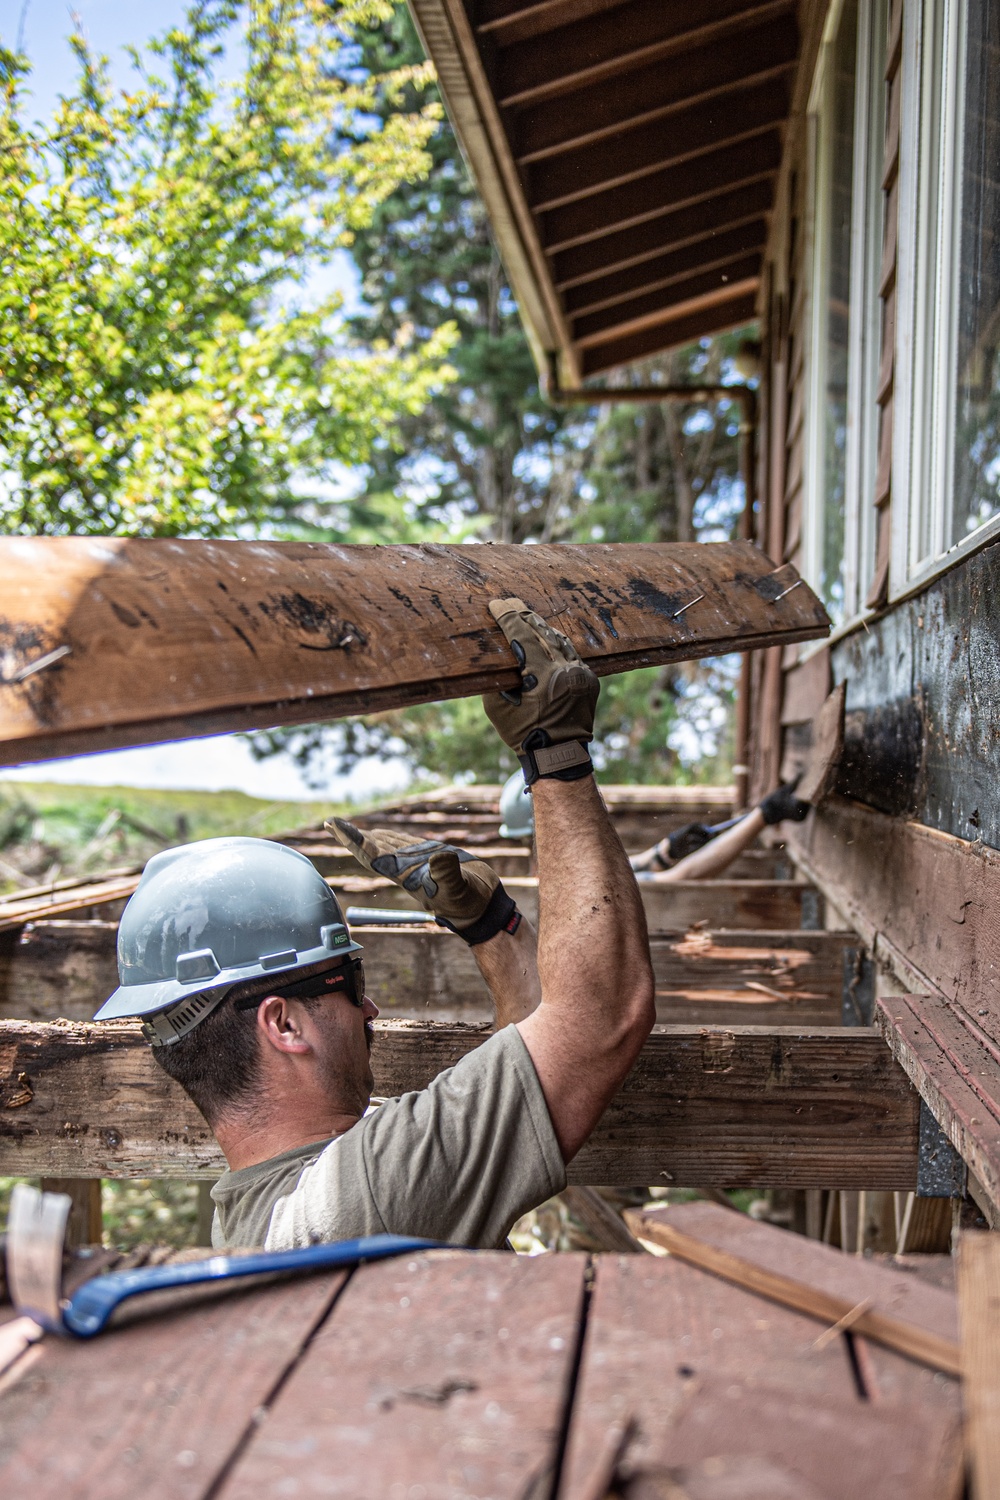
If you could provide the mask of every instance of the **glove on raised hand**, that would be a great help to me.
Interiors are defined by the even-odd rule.
[[[794,795],[799,778],[795,780],[779,787],[767,795],[759,805],[766,825],[774,825],[785,820],[800,822],[806,818],[812,805]]]
[[[490,600],[490,610],[504,632],[521,672],[521,686],[518,690],[483,695],[484,709],[502,739],[519,757],[527,786],[544,776],[573,781],[591,773],[592,765],[586,746],[593,738],[594,717],[600,686],[597,677],[581,659],[567,637],[547,624],[519,598]]]
[[[483,860],[455,846],[433,840],[414,841],[410,835],[380,828],[362,831],[348,821],[336,818],[326,822],[324,826],[365,867],[403,887],[442,925],[457,933],[472,946],[486,941],[501,930],[516,931],[521,918],[514,901],[506,891],[494,870]]]

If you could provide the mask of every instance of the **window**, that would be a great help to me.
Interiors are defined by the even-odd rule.
[[[964,97],[960,99],[959,200],[955,221],[958,240],[953,391],[953,475],[945,544],[954,547],[1000,511],[1000,270],[1000,3],[996,0],[969,0],[965,26],[965,64],[961,72]]]
[[[907,351],[897,384],[897,425],[893,458],[894,495],[892,592],[898,595],[1000,531],[1000,72],[1000,0],[945,0],[935,5],[908,0],[904,21],[904,110],[909,96],[909,118],[903,122],[903,141],[912,140],[914,149],[901,151],[899,275],[900,323],[897,353]]]
[[[806,508],[806,570],[836,625],[856,614],[868,585],[873,547],[877,420],[874,393],[877,374],[879,314],[877,284],[882,228],[881,170],[886,18],[884,0],[848,0],[832,11],[820,55],[811,103],[812,163],[811,342]]]

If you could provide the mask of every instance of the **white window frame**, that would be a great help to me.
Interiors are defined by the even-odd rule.
[[[877,465],[878,411],[875,400],[880,354],[881,307],[878,290],[883,245],[884,197],[881,186],[884,143],[884,73],[887,0],[859,0],[857,52],[855,62],[855,105],[850,277],[851,311],[848,340],[848,425],[845,455],[844,620],[836,625],[836,635],[848,632],[867,612],[864,603],[874,565],[875,529],[874,493]],[[826,338],[827,227],[830,208],[829,153],[823,147],[824,124],[828,117],[828,76],[844,3],[839,0],[828,13],[808,106],[810,179],[807,257],[809,285],[808,339],[809,361],[806,414],[803,537],[803,573],[815,589],[821,577],[825,495],[824,465],[826,378],[824,351]]]
[[[965,71],[968,0],[904,0],[903,32],[901,142],[914,143],[900,154],[896,367],[894,399],[893,492],[891,515],[890,599],[905,597],[1000,535],[1000,512],[953,546],[948,543],[954,483],[954,444]]]

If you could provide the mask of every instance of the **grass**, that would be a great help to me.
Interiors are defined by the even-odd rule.
[[[188,841],[235,834],[267,837],[319,822],[346,807],[333,801],[279,802],[250,796],[240,792],[165,791],[119,787],[91,787],[39,782],[0,782],[0,894],[12,894],[20,883],[42,883],[62,876],[91,874],[112,866],[140,865],[160,849]]]

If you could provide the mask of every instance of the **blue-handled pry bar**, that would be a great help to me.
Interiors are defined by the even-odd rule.
[[[97,1276],[82,1284],[68,1299],[61,1296],[63,1242],[70,1201],[66,1195],[44,1193],[20,1183],[12,1193],[7,1236],[7,1278],[15,1308],[51,1331],[87,1339],[103,1331],[115,1310],[126,1300],[146,1293],[218,1282],[352,1267],[368,1262],[432,1248],[447,1248],[438,1242],[407,1236],[378,1235],[275,1252],[262,1251],[236,1256],[215,1255],[198,1261],[145,1267]]]

